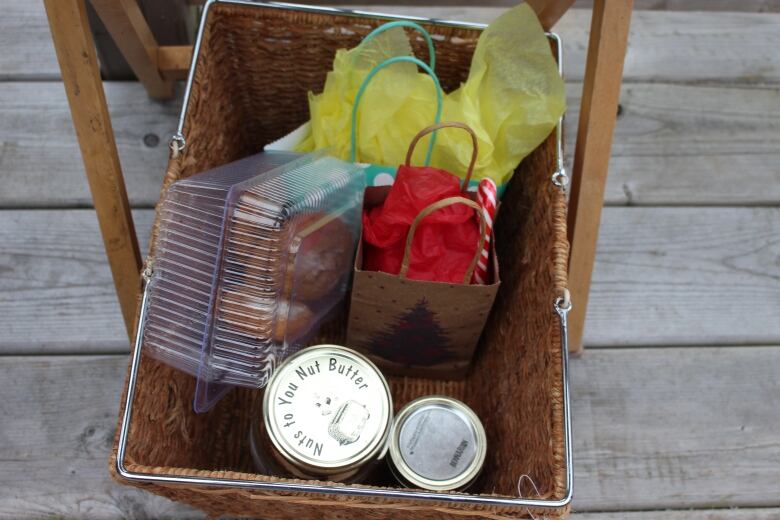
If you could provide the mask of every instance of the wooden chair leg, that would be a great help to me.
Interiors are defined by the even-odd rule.
[[[118,156],[116,145],[101,80],[94,46],[88,22],[84,0],[44,0],[54,43],[91,192],[128,335],[132,338],[138,291],[140,286],[139,275],[141,267],[141,258]]]
[[[569,344],[572,354],[581,351],[583,346],[583,334],[591,279],[595,255],[613,134],[618,106],[624,61],[628,39],[632,0],[595,0],[594,4],[580,113],[578,132],[571,183],[568,223],[569,237],[571,248],[569,271],[569,280],[573,309],[569,316]]]
[[[91,0],[92,5],[124,57],[139,80],[144,86],[151,97],[157,99],[167,99],[172,97],[174,93],[174,85],[172,80],[165,79],[161,76],[157,62],[158,45],[144,17],[136,0]]]
[[[555,24],[574,3],[575,0],[525,0],[535,11],[542,25],[545,30],[550,30]]]

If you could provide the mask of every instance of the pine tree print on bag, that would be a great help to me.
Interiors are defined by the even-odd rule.
[[[428,308],[428,300],[423,296],[412,309],[398,316],[394,324],[387,329],[379,333],[372,339],[373,349],[375,354],[389,361],[402,365],[412,365],[431,366],[450,361],[455,358],[449,341],[445,332],[438,322],[436,314]]]

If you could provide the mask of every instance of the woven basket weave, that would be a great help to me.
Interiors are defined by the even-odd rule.
[[[562,499],[566,494],[566,460],[564,446],[561,334],[553,303],[566,287],[568,244],[566,240],[566,204],[563,192],[550,181],[556,158],[556,139],[554,133],[521,164],[506,191],[495,229],[503,282],[477,353],[474,367],[465,381],[449,382],[410,378],[390,378],[394,402],[398,407],[417,397],[432,394],[450,395],[468,403],[483,420],[488,436],[488,455],[482,476],[469,492],[493,496]],[[217,3],[210,6],[204,28],[184,126],[186,149],[170,159],[163,185],[259,151],[263,145],[287,133],[308,119],[307,92],[321,90],[337,49],[356,45],[363,35],[385,20]],[[236,389],[205,415],[191,411],[195,380],[142,354],[138,373],[125,461],[126,469],[156,475],[179,475],[277,482],[289,480],[254,473],[248,437],[252,408],[258,404],[259,391]],[[297,519],[382,518],[520,518],[543,515],[564,519],[569,508],[530,510],[515,507],[344,495],[263,491],[222,487],[189,486],[124,481],[116,472],[116,441],[110,468],[117,479],[218,515]],[[437,46],[437,70],[444,90],[454,89],[466,78],[479,30],[427,24]],[[315,342],[343,344],[346,324],[343,320],[333,324]],[[397,487],[388,472],[370,484],[385,490]],[[540,495],[528,485],[517,487],[522,474],[531,477]],[[425,44],[416,41],[417,56],[426,57]]]

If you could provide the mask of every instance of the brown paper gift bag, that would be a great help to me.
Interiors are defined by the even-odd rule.
[[[366,354],[386,373],[444,379],[462,378],[466,375],[500,284],[499,271],[496,254],[492,250],[489,285],[472,285],[470,281],[483,246],[486,223],[480,207],[466,191],[477,156],[477,137],[469,127],[461,123],[445,122],[423,129],[412,141],[405,161],[408,167],[415,144],[424,136],[440,128],[452,127],[464,129],[471,134],[474,149],[469,169],[463,183],[463,196],[440,200],[423,209],[411,224],[407,237],[401,269],[398,275],[363,270],[363,241],[361,236],[356,257],[347,335],[347,345]],[[480,220],[480,240],[473,259],[461,284],[427,281],[411,280],[406,277],[412,244],[417,226],[424,218],[435,211],[451,204],[465,204],[476,209]],[[364,209],[382,204],[387,197],[390,187],[368,187],[365,194]]]

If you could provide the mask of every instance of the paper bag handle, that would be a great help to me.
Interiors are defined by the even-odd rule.
[[[410,166],[410,162],[416,145],[421,138],[430,133],[438,130],[442,128],[459,128],[468,132],[471,136],[473,149],[471,158],[465,178],[463,181],[461,191],[465,193],[467,190],[471,179],[478,155],[478,140],[476,135],[472,128],[462,122],[449,121],[439,122],[423,129],[413,138],[408,149],[405,161],[406,167]]]
[[[475,254],[464,276],[463,284],[470,284],[475,269],[482,252],[484,245],[487,225],[484,214],[480,206],[476,202],[464,197],[457,196],[447,198],[434,202],[423,209],[415,218],[412,223],[408,232],[401,266],[399,274],[399,278],[406,278],[410,263],[411,249],[417,226],[422,220],[433,212],[448,206],[455,204],[463,204],[468,206],[475,210],[479,220],[479,239]]]

